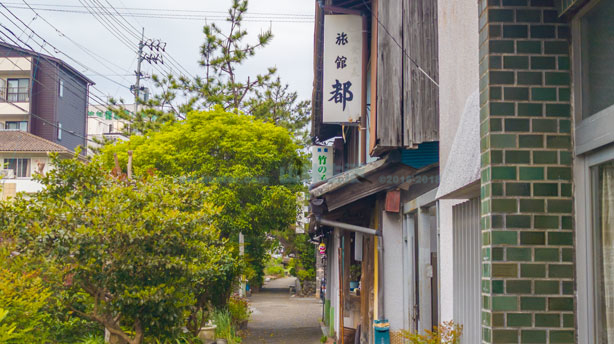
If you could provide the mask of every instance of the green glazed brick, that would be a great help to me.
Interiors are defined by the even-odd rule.
[[[527,228],[531,228],[531,216],[527,215],[506,215],[506,224],[507,228],[521,228],[523,229]]]
[[[557,120],[555,119],[533,119],[532,122],[533,128],[532,132],[557,132]]]
[[[551,25],[531,25],[530,29],[531,33],[531,38],[555,38],[556,36],[555,26]]]
[[[489,79],[490,83],[495,85],[504,84],[514,84],[515,80],[514,72],[506,71],[493,71],[489,72]]]
[[[503,67],[506,69],[528,69],[529,67],[529,58],[526,56],[504,56],[503,59]]]
[[[492,283],[492,290],[494,294],[503,294],[504,292],[504,281],[502,280],[493,280]]]
[[[544,136],[542,135],[519,135],[518,139],[519,147],[520,148],[543,148],[544,142]]]
[[[489,167],[485,168],[483,168],[481,172],[481,178],[482,182],[489,182],[490,180],[490,178],[491,172]]]
[[[529,248],[517,247],[509,247],[505,250],[507,250],[507,261],[531,261],[531,249]]]
[[[544,54],[551,55],[549,54],[565,55],[569,54],[569,48],[570,50],[569,44],[565,41],[545,41],[544,44]]]
[[[520,40],[516,42],[516,52],[520,54],[541,54],[541,42],[539,41],[524,41]]]
[[[503,191],[503,187],[504,189],[503,183],[492,183],[491,186],[491,192],[493,196],[503,196],[504,192]]]
[[[531,281],[527,280],[507,280],[506,283],[506,292],[509,294],[527,294],[531,293]]]
[[[552,297],[548,298],[548,310],[553,311],[573,311],[573,297]]]
[[[490,264],[482,264],[482,277],[487,278],[491,276],[491,268]]]
[[[517,203],[516,199],[493,199],[491,205],[493,213],[494,212],[513,213],[517,211]]]
[[[558,160],[558,158],[557,160],[558,155],[556,151],[533,151],[533,163],[536,164],[556,164]]]
[[[557,248],[535,248],[534,252],[535,260],[536,262],[549,261],[559,261],[559,249]]]
[[[540,69],[545,70],[552,70],[556,69],[556,59],[555,57],[547,56],[546,57],[542,56],[532,56],[531,59],[531,69],[536,70]]]
[[[571,136],[567,135],[560,135],[554,136],[549,134],[546,138],[547,148],[556,149],[567,149],[571,148]]]
[[[530,151],[521,151],[509,150],[505,152],[505,160],[507,164],[529,164],[530,162]]]
[[[489,9],[488,12],[488,21],[492,23],[493,22],[513,22],[514,20],[514,12],[513,10],[505,9]]]
[[[507,316],[507,323],[508,327],[530,327],[532,324],[532,316],[531,314],[521,313],[508,313]]]
[[[550,264],[548,268],[548,277],[553,278],[572,278],[573,276],[573,266],[571,265],[562,265]]]
[[[504,228],[504,217],[501,215],[493,215],[491,216],[492,220],[492,228],[497,229]]]
[[[559,294],[559,282],[557,281],[552,281],[536,280],[535,283],[535,294]]]
[[[491,148],[514,148],[517,146],[516,139],[516,135],[510,134],[492,134],[490,137],[490,144]]]
[[[548,167],[547,170],[547,178],[550,180],[571,180],[571,168],[565,167]]]
[[[562,261],[567,262],[572,262],[573,260],[573,249],[569,248],[563,248],[562,251]]]
[[[534,183],[533,186],[533,195],[536,196],[558,196],[558,184],[554,183]]]
[[[560,151],[559,156],[560,157],[559,159],[561,164],[571,164],[572,162],[572,153],[568,151]]]
[[[490,281],[488,280],[483,280],[481,281],[482,287],[482,292],[485,293],[490,293],[491,291],[490,285]]]
[[[490,87],[489,90],[489,99],[492,100],[502,100],[502,91],[501,87]]]
[[[492,311],[513,311],[518,309],[518,301],[516,296],[492,296]]]
[[[568,56],[559,56],[558,59],[558,69],[561,70],[569,70],[570,68],[570,60]]]
[[[493,263],[492,266],[492,276],[495,277],[503,278],[510,277],[518,277],[518,265],[516,264],[502,263]]]
[[[559,88],[559,101],[570,101],[570,89],[568,88]]]
[[[573,313],[571,314],[567,313],[569,314],[563,314],[563,326],[569,328],[575,327],[574,326],[575,322],[575,318]]]
[[[573,295],[575,292],[574,288],[575,288],[574,282],[572,281],[563,281],[562,284],[563,295]]]
[[[505,87],[504,90],[504,96],[505,100],[529,100],[529,88],[525,87]]]
[[[573,220],[572,216],[562,216],[561,219],[561,228],[564,229],[573,229]]]
[[[482,327],[482,340],[486,343],[491,343],[492,338],[491,334],[491,330],[487,327]]]
[[[571,112],[570,105],[568,104],[546,104],[546,116],[553,117],[570,117]]]
[[[494,245],[517,245],[517,241],[518,241],[517,237],[517,232],[513,231],[492,231],[491,233],[493,246]]]
[[[516,330],[509,330],[497,329],[492,331],[492,337],[493,343],[518,343],[518,331]]]
[[[482,325],[488,326],[492,326],[491,317],[491,315],[492,313],[485,311],[480,312],[482,313],[481,319],[482,321]]]
[[[564,23],[565,21],[559,18],[559,12],[555,10],[544,10],[543,13],[543,22],[546,23]]]
[[[482,300],[483,309],[490,309],[490,297],[485,295],[483,295]]]
[[[500,102],[491,102],[490,105],[490,115],[493,116],[514,116],[515,114],[515,108],[514,103]]]
[[[513,53],[514,51],[514,41],[512,40],[490,40],[489,43],[489,51],[491,54],[500,53]]]
[[[503,130],[502,124],[502,120],[498,118],[492,118],[489,120],[490,126],[490,131],[493,132],[499,132]]]
[[[521,245],[544,245],[546,241],[544,232],[521,232],[520,235],[520,241]]]
[[[481,151],[485,151],[490,148],[490,141],[489,136],[484,136],[486,137],[481,138],[480,143]]]
[[[527,38],[528,36],[528,26],[526,25],[503,25],[503,37],[506,38]]]
[[[509,196],[530,196],[531,194],[531,188],[529,183],[506,183],[506,195]],[[508,215],[508,219],[509,221],[509,217]]]
[[[539,277],[545,277],[546,275],[546,265],[544,264],[521,264],[521,277],[532,277],[530,278]]]
[[[502,56],[492,55],[488,57],[488,64],[489,69],[501,69],[502,67]]]
[[[560,119],[559,122],[559,132],[562,133],[570,133],[571,131],[571,122],[570,120]],[[560,94],[560,89],[559,92]]]
[[[562,39],[569,39],[570,35],[569,30],[569,26],[564,26],[562,25],[557,27],[557,38]]]
[[[539,10],[522,10],[518,9],[516,12],[516,22],[524,22],[537,23],[541,21],[541,11]]]
[[[518,103],[518,116],[542,116],[543,114],[543,105],[540,103]]]
[[[543,199],[520,199],[519,204],[519,211],[522,213],[541,213],[545,211],[545,203]]]
[[[500,38],[502,34],[502,29],[501,25],[496,24],[494,25],[490,24],[492,25],[488,25],[488,30],[490,39],[491,38]]]
[[[528,119],[523,119],[511,118],[509,119],[505,119],[505,130],[509,132],[529,132],[530,130],[530,120]]]
[[[521,297],[521,310],[537,310],[537,311],[546,309],[546,299],[542,297]]]
[[[549,232],[548,235],[548,245],[569,245],[569,246],[573,245],[573,232],[569,232],[565,231],[567,232]]]
[[[516,7],[521,6],[525,6],[528,4],[528,0],[502,0],[502,6],[511,6]]]
[[[573,205],[573,204],[572,200],[548,200],[548,212],[553,213],[571,213]]]
[[[551,330],[550,333],[550,343],[575,343],[575,332],[572,330]]]
[[[544,229],[554,229],[559,228],[559,217],[557,216],[541,215],[535,215],[534,220],[534,226],[535,228]]]
[[[543,82],[542,77],[542,73],[540,72],[518,72],[517,74],[518,84],[523,85],[542,85]]]
[[[548,342],[547,341],[547,332],[544,330],[522,330],[521,333],[521,343],[539,344]]]
[[[502,247],[493,247],[492,250],[493,261],[503,261],[504,259],[504,250],[506,250]]]
[[[569,86],[570,84],[570,76],[568,72],[546,72],[545,75],[546,85],[550,85]]]
[[[522,180],[543,180],[544,178],[544,168],[542,167],[519,167],[519,179]]]
[[[515,167],[505,166],[496,166],[492,167],[492,178],[493,180],[510,179],[515,180],[516,178],[516,169]]]
[[[538,327],[560,327],[560,315],[558,314],[536,313],[538,314],[535,314],[535,326]]]
[[[557,88],[535,87],[531,89],[531,100],[536,101],[556,101],[557,99]]]

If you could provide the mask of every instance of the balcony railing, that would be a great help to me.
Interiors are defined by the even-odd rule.
[[[0,87],[0,101],[5,102],[29,102],[29,87]]]

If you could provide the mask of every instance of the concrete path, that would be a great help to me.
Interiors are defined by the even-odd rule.
[[[254,293],[250,299],[253,312],[248,325],[248,333],[243,342],[245,344],[283,344],[319,344],[322,333],[319,324],[322,309],[320,302],[313,297],[307,298],[290,297],[288,286],[294,284],[294,278],[288,277],[266,282],[260,293]]]

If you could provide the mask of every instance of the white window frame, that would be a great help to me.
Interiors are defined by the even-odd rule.
[[[59,122],[58,123],[57,129],[58,129],[57,133],[57,137],[58,141],[61,141],[62,139],[62,124],[63,123]]]
[[[64,97],[64,81],[65,80],[61,79],[59,81],[59,97],[62,98]]]
[[[579,52],[582,51],[581,31],[581,23],[582,17],[588,13],[595,5],[601,1],[611,1],[609,0],[591,1],[590,3],[579,11],[572,21],[572,51],[571,60],[573,83],[572,87],[573,97],[573,112],[576,124],[575,133],[575,151],[576,155],[583,154],[608,144],[614,142],[614,108],[614,104],[584,119],[583,120],[582,91],[583,76],[582,69],[582,58]]]
[[[614,160],[614,144],[607,148],[586,156],[578,157],[574,169],[576,188],[575,200],[576,212],[576,259],[577,291],[578,343],[597,344],[597,331],[595,299],[594,242],[592,180],[591,168],[609,161]]]

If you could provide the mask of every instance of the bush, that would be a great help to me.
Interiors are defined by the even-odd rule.
[[[462,325],[455,324],[452,320],[448,322],[443,322],[441,325],[433,327],[433,331],[426,330],[424,335],[404,330],[401,331],[401,336],[406,339],[408,339],[411,344],[459,344],[463,329]]]
[[[270,276],[281,277],[285,275],[285,272],[283,267],[281,266],[270,266],[265,269],[265,274]]]
[[[315,278],[315,271],[312,267],[311,269],[305,270],[299,270],[297,273],[297,278],[302,282],[306,281],[307,280],[314,280]]]
[[[232,322],[232,317],[230,312],[226,309],[218,309],[213,312],[213,320],[216,326],[216,337],[227,340],[229,344],[234,344],[241,343],[242,339],[237,334],[235,327]]]
[[[252,312],[249,308],[249,304],[247,299],[234,295],[229,299],[227,307],[232,319],[233,324],[237,325],[244,321],[248,321]]]

